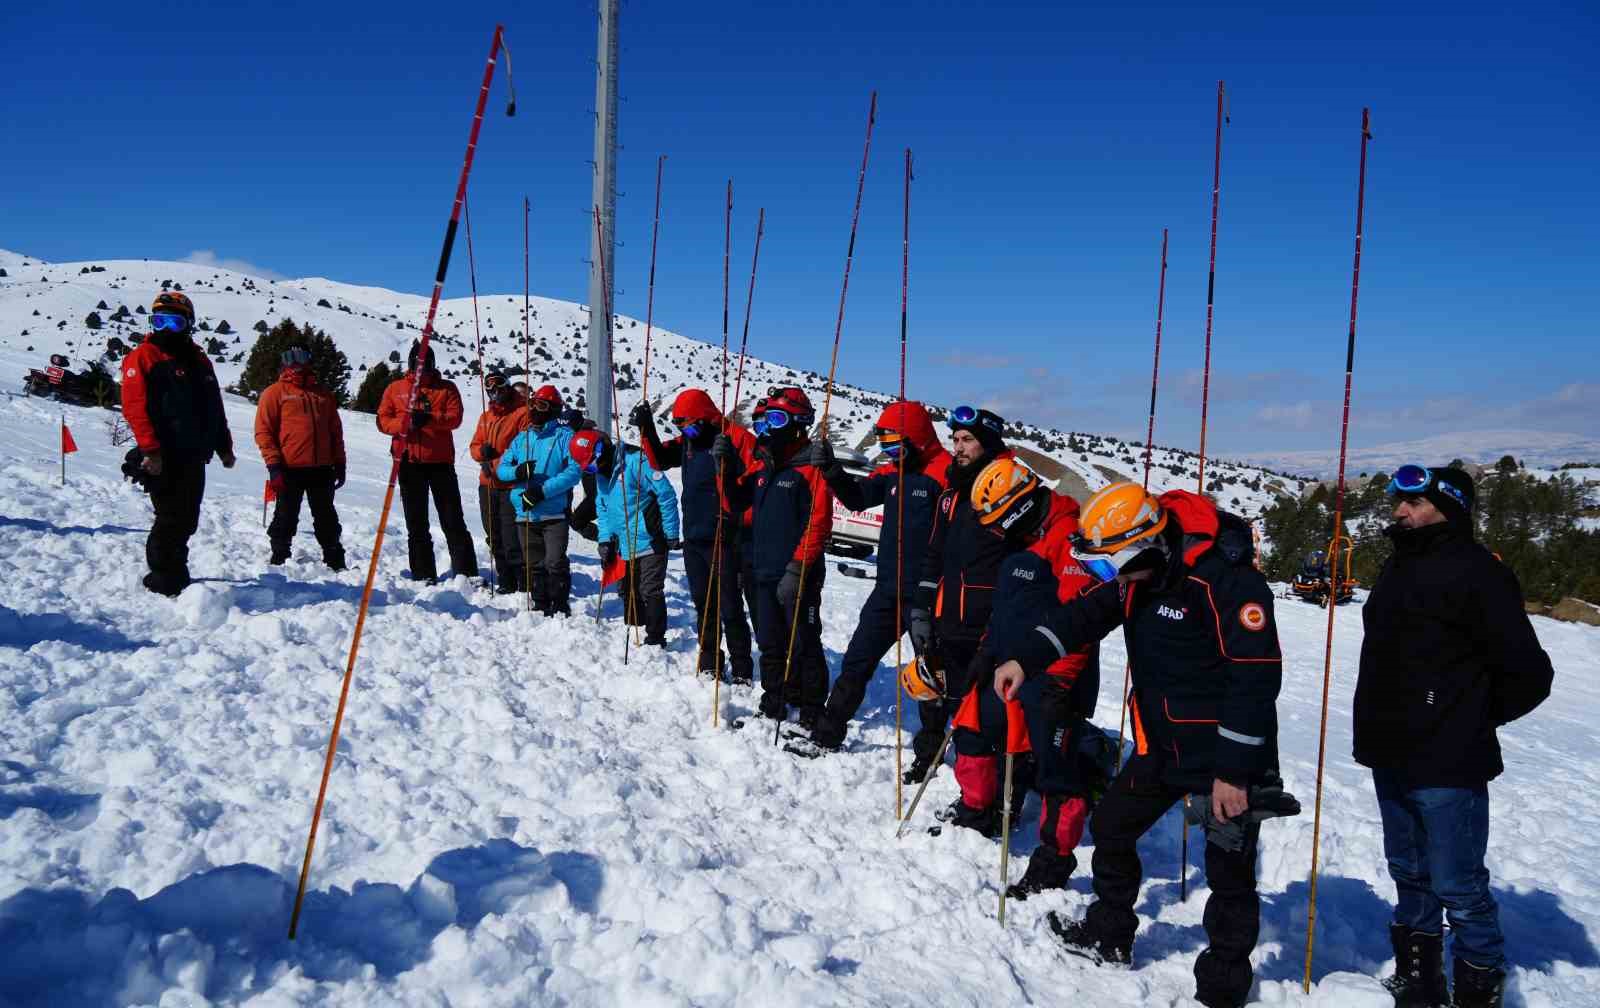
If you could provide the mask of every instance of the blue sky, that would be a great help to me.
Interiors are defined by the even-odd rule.
[[[750,351],[798,366],[826,371],[870,90],[880,102],[841,353],[842,378],[886,390],[897,384],[902,154],[913,147],[910,395],[949,403],[978,400],[1037,423],[1143,437],[1161,228],[1172,230],[1157,441],[1193,448],[1197,435],[1216,80],[1227,79],[1232,123],[1225,129],[1210,444],[1224,455],[1337,446],[1361,107],[1373,107],[1353,441],[1371,444],[1471,429],[1532,429],[1600,435],[1600,334],[1595,307],[1600,15],[1577,4],[1473,5],[1121,5],[1115,10],[993,3],[631,3],[623,8],[618,310],[644,316],[655,156],[668,154],[656,294],[658,323],[701,339],[720,339],[722,187],[735,179],[735,336],[757,207],[768,209]],[[290,276],[317,275],[423,293],[429,287],[492,25],[504,19],[514,60],[520,114],[487,120],[471,187],[480,291],[521,289],[521,196],[533,200],[535,293],[585,300],[595,16],[585,4],[116,4],[6,6],[13,140],[0,164],[0,246],[56,260],[207,253]],[[459,247],[447,293],[467,292],[466,259]]]

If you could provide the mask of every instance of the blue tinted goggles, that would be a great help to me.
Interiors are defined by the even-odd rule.
[[[758,437],[787,428],[793,424],[803,424],[809,421],[808,417],[794,416],[781,408],[769,406],[761,415],[755,418],[752,427]]]
[[[311,354],[306,348],[293,347],[283,351],[280,357],[283,366],[308,365],[311,361]]]
[[[157,332],[166,331],[178,333],[188,332],[189,322],[185,316],[179,314],[165,313],[152,313],[149,317],[152,330]]]
[[[1398,468],[1392,478],[1388,489],[1391,494],[1422,495],[1432,486],[1451,497],[1464,508],[1471,508],[1463,491],[1446,481],[1438,480],[1428,468],[1415,464],[1407,464]]]
[[[951,416],[953,422],[962,425],[970,425],[979,421],[985,426],[999,433],[1005,433],[992,417],[980,417],[978,409],[969,405],[962,405],[957,407],[952,411]]]

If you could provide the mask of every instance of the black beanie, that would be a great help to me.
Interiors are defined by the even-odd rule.
[[[1471,476],[1463,470],[1451,467],[1431,468],[1432,480],[1422,493],[1423,497],[1435,506],[1451,523],[1471,524],[1471,513],[1475,500],[1475,488]],[[1441,488],[1440,483],[1447,484],[1459,492],[1465,503]]]
[[[949,424],[952,433],[961,430],[970,431],[983,447],[986,453],[992,456],[1004,451],[1006,447],[1003,436],[1004,420],[996,414],[986,409],[979,409],[971,423],[963,423],[956,420],[952,414]]]

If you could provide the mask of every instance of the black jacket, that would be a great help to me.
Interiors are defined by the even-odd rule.
[[[1513,572],[1473,539],[1470,530],[1449,521],[1416,529],[1392,528],[1387,532],[1396,549],[1374,585],[1363,609],[1364,635],[1353,710],[1354,758],[1363,765],[1402,772],[1411,787],[1469,787],[1494,778],[1504,770],[1495,728],[1530,712],[1549,695],[1554,672],[1525,612],[1520,586]]]
[[[923,551],[928,541],[938,500],[945,488],[939,474],[908,465],[904,473],[905,499],[903,506],[906,530],[904,554],[900,555],[900,514],[902,507],[897,497],[901,476],[894,466],[883,466],[869,475],[859,477],[849,474],[838,464],[823,472],[828,485],[841,505],[850,511],[863,512],[882,505],[883,511],[876,553],[876,575],[878,583],[893,588],[897,579],[897,565],[903,565],[898,572],[908,595],[912,593],[923,562]]]
[[[985,462],[962,471],[953,465],[948,472],[950,485],[937,500],[915,597],[915,605],[934,614],[939,639],[975,643],[981,639],[990,619],[993,592],[999,576],[1000,565],[1015,549],[1004,537],[981,525],[970,503],[971,482]]]
[[[1162,495],[1161,502],[1185,533],[1172,547],[1183,559],[1166,564],[1153,549],[1139,555],[1125,569],[1155,564],[1159,570],[1150,580],[1124,585],[1115,580],[1097,585],[1072,602],[1042,610],[1043,622],[1000,657],[1018,660],[1029,677],[1042,673],[1052,662],[1123,627],[1131,667],[1135,742],[1142,761],[1167,783],[1199,792],[1208,790],[1215,776],[1242,784],[1278,768],[1276,700],[1281,685],[1282,665],[1270,586],[1252,564],[1253,548],[1248,527],[1241,520],[1220,514],[1206,499],[1179,490]]]

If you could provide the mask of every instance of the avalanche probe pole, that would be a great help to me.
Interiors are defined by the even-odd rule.
[[[614,447],[617,478],[620,482],[624,516],[629,514],[627,475],[623,450],[623,429],[616,387],[616,373],[614,364],[611,373],[613,426],[615,437]],[[593,213],[598,241],[597,250],[602,292],[606,298],[604,308],[607,331],[608,359],[612,345],[614,326],[614,306],[610,299],[610,279],[604,253],[603,225],[599,206],[595,204]],[[628,624],[631,614],[636,613],[634,575],[637,555],[626,559],[626,573],[623,583],[628,595],[624,608],[624,666],[628,663],[632,632]],[[627,547],[630,552],[636,554],[636,543],[630,523]]]
[[[745,361],[759,253],[764,232],[764,207],[758,209],[758,224],[753,250],[751,271],[748,289],[734,389],[734,408],[737,409]],[[714,607],[720,618],[720,605],[722,582],[717,574],[722,548],[723,511],[722,504],[722,471],[719,464],[718,501],[719,505],[717,534],[713,562],[713,583],[716,587]],[[716,727],[718,717],[720,684],[720,666],[714,679],[712,725]],[[724,355],[723,390],[723,433],[727,430],[729,424],[727,408],[726,349]],[[721,639],[719,630],[718,644]]]
[[[646,331],[640,404],[647,403],[650,360],[651,339],[653,323],[653,298],[655,282],[657,244],[659,230],[662,172],[666,155],[658,156],[654,214],[647,295],[647,308]],[[630,550],[637,544],[637,525],[638,515],[629,516],[629,532]],[[636,614],[633,565],[629,566],[630,605]],[[621,429],[619,425],[618,447],[620,457],[621,439]],[[615,399],[615,371],[613,377],[613,399]],[[625,665],[627,649],[625,644]]]
[[[482,345],[476,277],[469,204],[464,198],[462,208],[465,227],[466,242],[469,258],[469,280],[471,288],[475,337],[475,349],[480,387],[480,409],[486,411],[486,379],[483,367]],[[492,550],[493,532],[488,532]]]
[[[1209,385],[1214,309],[1215,270],[1220,190],[1220,166],[1223,126],[1226,119],[1224,82],[1219,80],[1217,91],[1217,112],[1215,132],[1213,189],[1208,283],[1205,328],[1202,397],[1202,411],[1200,427],[1198,476],[1198,492],[1203,494],[1205,486],[1204,472],[1205,468]]]
[[[896,701],[895,712],[896,738],[894,775],[896,819],[900,819],[904,810],[902,770],[903,756],[903,690],[899,673],[904,666],[902,646],[904,605],[903,596],[904,489],[906,445],[902,442],[897,460],[897,486],[895,646],[896,657],[895,668]],[[900,423],[905,424],[907,342],[908,338],[909,226],[911,184],[913,180],[913,151],[908,147],[905,151],[902,250],[902,299],[900,325],[900,374],[899,397],[901,408]]]
[[[1362,248],[1365,176],[1368,143],[1371,138],[1369,109],[1363,108],[1362,118],[1351,301],[1347,343],[1343,413],[1341,428],[1340,453],[1334,515],[1335,536],[1339,534],[1346,491],[1345,472],[1356,332],[1360,261]],[[1338,579],[1338,561],[1336,553],[1330,557],[1331,582],[1336,596],[1329,601],[1317,772],[1311,868],[1310,868],[1305,968],[1302,990],[1310,992],[1313,955],[1321,812],[1328,704],[1331,676],[1331,660]]]
[[[525,195],[524,200],[524,307],[523,315],[524,381],[528,383],[531,396],[531,342],[530,309],[529,228],[531,212],[531,204]],[[523,595],[526,611],[531,613],[533,609],[531,543],[534,532],[531,521],[525,528],[518,527],[517,532],[524,562],[524,588]],[[519,408],[527,409],[527,403],[518,403]],[[508,499],[505,504],[514,506]]]
[[[717,467],[718,514],[714,532],[712,557],[700,617],[697,647],[700,653],[697,663],[704,658],[707,626],[720,627],[720,612],[716,617],[711,615],[714,604],[719,604],[720,597],[715,588],[720,571],[720,560],[723,538],[723,510],[722,506],[723,464],[719,459]],[[725,204],[725,232],[722,294],[722,394],[723,434],[727,428],[727,365],[729,334],[729,292],[731,244],[731,217],[733,205],[733,184],[731,179],[727,181]],[[717,648],[711,655],[716,664],[714,669],[713,724],[715,728],[721,670],[720,659],[721,635],[713,631]]]
[[[463,163],[443,242],[428,310],[422,331],[407,409],[402,419],[402,433],[395,438],[392,451],[393,460],[376,534],[323,768],[287,937],[294,940],[306,889],[316,835],[325,801],[330,776],[366,617],[368,613],[388,517],[391,509],[401,461],[412,432],[412,419],[422,372],[426,366],[427,352],[457,230],[497,57],[504,47],[503,26],[496,25],[471,125]],[[511,76],[510,53],[506,49],[508,100],[507,116],[515,115],[515,99]]]
[[[855,199],[831,356],[830,369],[825,390],[824,404],[818,427],[821,436],[828,436],[827,425],[835,379],[849,279],[855,244],[875,116],[877,94],[875,89],[871,94],[863,157],[858,177],[858,189]],[[794,646],[805,594],[809,552],[803,550],[798,590],[785,657],[783,688],[786,693],[791,670]],[[775,719],[773,745],[779,744],[783,718]]]
[[[1160,259],[1152,383],[1145,449],[1143,488],[1148,493],[1153,449],[1153,434],[1156,411],[1160,351],[1164,310],[1164,286],[1167,267],[1168,229],[1164,227]],[[1122,764],[1126,721],[1131,683],[1131,661],[1125,664],[1125,678],[1119,715],[1119,728],[1115,766],[1118,773]]]

